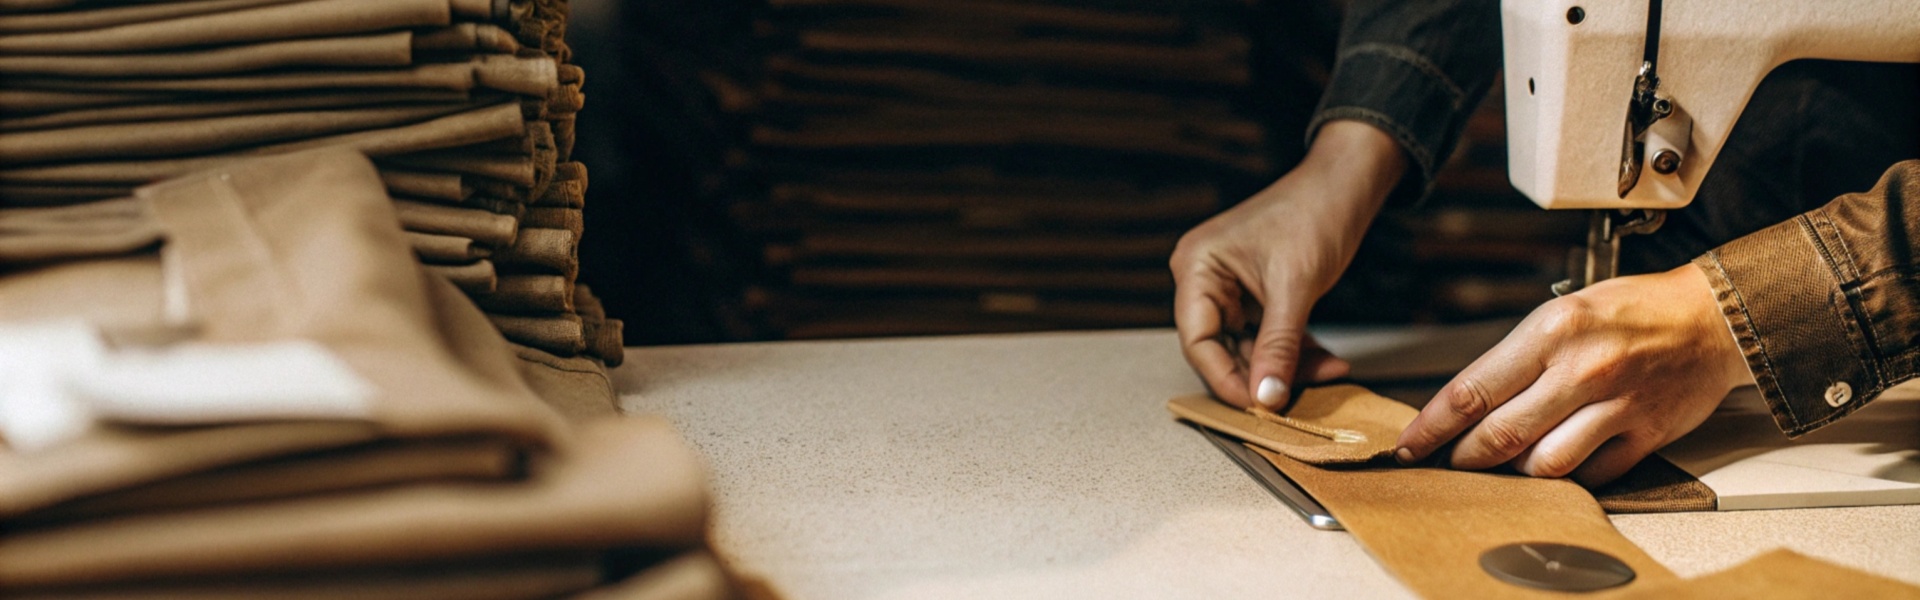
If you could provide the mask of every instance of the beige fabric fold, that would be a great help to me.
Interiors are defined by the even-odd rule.
[[[252,94],[309,90],[370,89],[427,89],[467,92],[479,87],[525,95],[544,97],[555,84],[551,76],[553,62],[551,58],[486,55],[463,62],[421,63],[411,67],[383,69],[332,69],[253,73],[184,78],[137,78],[91,79],[64,77],[9,77],[9,87],[17,90],[98,94],[155,92],[218,94]],[[29,107],[51,104],[44,100],[35,105],[23,99],[15,101]]]
[[[493,291],[497,283],[497,277],[494,265],[488,260],[482,259],[469,264],[459,265],[442,265],[434,264],[424,265],[427,271],[445,279],[467,294],[479,294]]]
[[[184,0],[166,2],[125,5],[111,5],[100,8],[26,14],[0,14],[0,33],[76,31],[210,14],[268,5],[293,2],[302,0]]]
[[[284,575],[249,575],[223,579],[131,584],[34,591],[10,598],[45,600],[150,600],[191,598],[195,600],[251,600],[267,598],[278,600],[332,600],[344,598],[359,600],[535,600],[553,598],[593,587],[601,577],[600,558],[592,553],[570,552],[547,556],[525,556],[436,565],[365,569]]]
[[[0,209],[0,265],[45,262],[69,258],[124,254],[159,243],[163,232],[144,203],[128,198],[82,205],[42,208]]]
[[[511,484],[420,484],[348,495],[311,497],[204,510],[131,517],[12,534],[0,539],[0,589],[108,583],[159,577],[198,577],[289,569],[334,569],[446,561],[512,553],[625,546],[682,548],[700,545],[704,531],[705,498],[699,464],[664,421],[650,418],[604,419],[580,428],[576,450],[534,469],[528,481]]]
[[[89,54],[137,51],[343,35],[416,27],[443,26],[452,23],[448,0],[311,0],[169,19],[129,23],[90,30],[0,35],[0,54]]]
[[[410,106],[256,114],[156,122],[85,126],[41,131],[0,133],[0,163],[17,164],[86,159],[121,159],[135,157],[178,156],[247,148],[267,143],[399,127],[442,117],[474,108],[460,104],[433,104]]]
[[[286,67],[401,67],[412,63],[412,34],[405,30],[363,36],[276,41],[208,49],[130,54],[90,55],[0,55],[0,74],[90,78],[99,77],[197,76],[236,73]]]
[[[295,497],[426,481],[473,480],[505,480],[519,475],[521,450],[500,440],[480,438],[422,441],[380,442],[235,466],[75,500],[27,515],[26,524],[69,521],[113,515],[170,510]]]
[[[540,228],[523,226],[513,243],[501,250],[494,260],[499,264],[535,268],[562,275],[575,275],[578,269],[577,248],[577,238],[573,232],[563,229]]]
[[[380,170],[381,176],[389,191],[395,195],[457,202],[472,196],[474,190],[465,184],[460,174],[402,170],[383,166]]]
[[[413,41],[413,49],[428,51],[480,51],[507,54],[514,54],[522,50],[522,46],[506,31],[495,25],[467,22],[461,22],[445,28],[423,31],[415,35]]]
[[[330,92],[263,95],[233,98],[183,100],[179,99],[122,106],[69,110],[48,114],[0,118],[0,131],[16,131],[117,123],[167,121],[197,118],[324,109],[335,109],[394,104],[465,104],[472,101],[469,93],[432,90],[390,90],[384,91]]]
[[[579,208],[553,207],[537,207],[530,207],[521,222],[524,227],[535,228],[546,228],[567,230],[578,236],[583,232],[583,211]]]
[[[468,238],[450,235],[432,234],[409,231],[406,235],[414,251],[424,262],[436,264],[468,264],[480,259],[488,258],[492,253],[490,249]]]
[[[395,156],[381,159],[381,163],[409,170],[444,172],[484,177],[521,186],[532,186],[537,182],[538,171],[532,156],[465,152],[457,149],[443,152]]]
[[[487,316],[508,340],[566,357],[578,355],[587,348],[582,321],[578,315],[566,314],[551,316],[530,316],[491,314]]]
[[[563,275],[536,275],[514,274],[500,276],[493,292],[473,295],[475,302],[483,309],[491,313],[526,313],[537,314],[568,313],[574,310],[572,294],[573,282]]]
[[[41,113],[76,108],[121,105],[142,102],[154,102],[169,99],[171,94],[150,92],[86,92],[20,89],[9,86],[10,89],[0,89],[0,113],[10,116]]]
[[[495,247],[506,247],[513,243],[518,232],[518,222],[514,217],[480,210],[417,202],[395,201],[394,205],[401,224],[409,231],[465,237],[480,243]]]
[[[512,135],[523,129],[519,110],[510,103],[472,110],[418,123],[385,129],[329,136],[257,148],[233,154],[184,158],[164,158],[139,161],[110,161],[38,166],[0,168],[0,181],[49,184],[72,183],[94,185],[107,182],[124,183],[143,183],[217,166],[243,157],[279,154],[312,148],[336,146],[374,156],[423,151],[472,144]]]
[[[618,397],[602,362],[583,356],[562,357],[540,349],[515,343],[514,347],[520,373],[539,394],[570,420],[581,421],[618,414]]]

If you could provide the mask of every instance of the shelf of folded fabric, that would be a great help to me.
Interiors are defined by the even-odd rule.
[[[492,308],[512,308],[511,322],[539,319],[540,327],[502,328],[512,341],[566,357],[584,353],[617,364],[620,321],[579,312],[574,292],[586,173],[571,157],[585,73],[568,62],[564,3],[470,0],[229,0],[132,6],[47,2],[39,12],[7,11],[0,19],[0,206],[62,205],[122,196],[142,184],[235,160],[334,145],[349,146],[375,159],[420,258]]]
[[[1221,209],[1225,197],[1243,195],[1274,170],[1266,124],[1246,110],[1253,100],[1249,41],[1239,2],[1198,3],[993,1],[959,4],[909,0],[771,0],[753,26],[764,50],[756,79],[712,81],[718,104],[740,124],[739,146],[731,161],[731,220],[758,245],[761,273],[749,286],[746,303],[777,337],[870,336],[1169,324],[1172,284],[1164,262],[1181,233]]]

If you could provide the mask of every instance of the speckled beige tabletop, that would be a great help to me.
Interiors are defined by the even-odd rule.
[[[666,414],[710,463],[716,511],[713,540],[721,554],[794,600],[884,598],[1263,598],[1282,597],[1399,598],[1411,596],[1345,533],[1312,530],[1192,430],[1175,422],[1162,405],[1171,396],[1203,390],[1183,362],[1170,329],[890,340],[632,348],[614,378],[629,412]],[[1684,577],[1724,569],[1773,547],[1787,548],[1920,584],[1920,505],[1614,517],[1623,533]],[[1321,337],[1335,350],[1361,356],[1361,372],[1389,372],[1440,354],[1472,358],[1472,352],[1438,349],[1414,332],[1325,331]],[[1500,329],[1447,333],[1449,340],[1471,346],[1497,341]]]

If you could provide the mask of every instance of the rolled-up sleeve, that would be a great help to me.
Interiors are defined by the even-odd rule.
[[[1727,244],[1697,258],[1694,263],[1706,272],[1723,313],[1780,428],[1794,438],[1846,416],[1880,395],[1885,389],[1920,375],[1920,252],[1920,160],[1896,163],[1870,191],[1841,196],[1824,206]]]
[[[1390,199],[1395,203],[1414,203],[1427,195],[1435,175],[1453,150],[1468,118],[1487,92],[1500,68],[1501,50],[1499,0],[1455,0],[1412,2],[1391,0],[1356,0],[1350,4],[1343,22],[1335,70],[1305,137],[1310,144],[1320,127],[1332,120],[1354,120],[1369,123],[1390,134],[1405,150],[1419,169],[1410,171]]]

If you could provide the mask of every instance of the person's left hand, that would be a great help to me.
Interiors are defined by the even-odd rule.
[[[1427,405],[1400,436],[1396,456],[1403,463],[1419,462],[1457,437],[1449,461],[1453,468],[1475,470],[1510,464],[1521,473],[1541,477],[1568,477],[1592,487],[1616,479],[1646,456],[1700,425],[1732,388],[1754,382],[1743,357],[1725,321],[1704,273],[1691,263],[1667,272],[1609,280],[1542,305],[1494,348],[1463,370]]]

